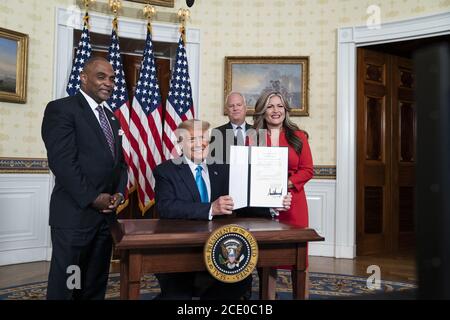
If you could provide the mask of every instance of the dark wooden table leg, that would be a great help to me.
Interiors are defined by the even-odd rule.
[[[140,283],[141,279],[142,261],[142,256],[140,252],[136,250],[132,250],[129,255],[129,271],[128,294],[128,298],[132,300],[139,300],[140,296]]]
[[[259,298],[262,300],[275,300],[277,271],[275,269],[268,267],[258,267],[259,283]]]
[[[123,300],[128,300],[129,298],[128,292],[129,288],[128,289],[129,281],[129,254],[128,250],[123,250],[125,251],[121,251],[120,266],[120,299]]]
[[[297,263],[291,272],[292,285],[293,295],[293,299],[305,299],[306,281],[306,256],[307,252],[306,247],[306,243],[300,243],[297,248]]]

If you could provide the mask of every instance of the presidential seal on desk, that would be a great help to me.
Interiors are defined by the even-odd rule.
[[[207,269],[213,277],[220,281],[228,283],[232,283],[240,281],[250,275],[256,266],[258,259],[258,248],[256,240],[252,234],[241,226],[232,224],[223,226],[213,231],[206,242],[204,249],[204,259]]]

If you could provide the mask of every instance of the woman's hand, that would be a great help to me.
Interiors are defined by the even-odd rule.
[[[284,195],[283,202],[283,207],[281,208],[274,208],[277,212],[284,211],[285,211],[289,210],[291,205],[292,199],[292,195],[289,191],[285,197]]]
[[[294,188],[294,184],[289,180],[288,181],[288,189]]]

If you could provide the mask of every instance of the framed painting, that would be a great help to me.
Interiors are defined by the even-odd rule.
[[[174,0],[149,0],[151,1],[145,0],[129,0],[127,1],[133,2],[147,4],[161,6],[174,8]]]
[[[20,103],[26,103],[27,64],[28,48],[28,35],[2,28],[0,28],[0,101]]]
[[[255,104],[260,95],[267,91],[278,91],[282,93],[289,102],[292,109],[291,116],[309,116],[308,98],[309,78],[309,57],[288,56],[274,57],[261,57],[251,56],[247,57],[229,56],[225,58],[225,69],[224,90],[225,98],[231,92],[239,92],[243,94],[246,100],[247,106],[247,115],[253,115]],[[227,115],[227,109],[224,105],[224,114]]]

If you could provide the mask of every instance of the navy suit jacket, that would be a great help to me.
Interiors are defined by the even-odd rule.
[[[99,212],[90,205],[100,193],[108,193],[113,194],[119,192],[124,193],[127,181],[127,167],[124,161],[122,150],[121,137],[118,133],[120,128],[119,120],[105,107],[105,111],[113,132],[115,143],[115,154],[113,158],[104,134],[96,117],[83,95],[79,93],[74,96],[60,99],[50,102],[45,109],[41,132],[47,151],[49,166],[55,176],[55,186],[52,193],[50,204],[50,226],[62,228],[84,228],[96,225],[105,219],[115,219],[115,213],[105,214]]]
[[[201,203],[200,196],[195,180],[188,164],[184,163],[178,164],[181,160],[176,158],[174,161],[168,160],[158,165],[154,171],[155,181],[155,191],[156,209],[161,218],[184,219],[192,219],[207,220],[209,217],[209,212],[212,202],[221,196],[228,194],[228,176],[225,165],[220,165],[214,164],[208,165],[208,169],[211,191],[210,203]]]

